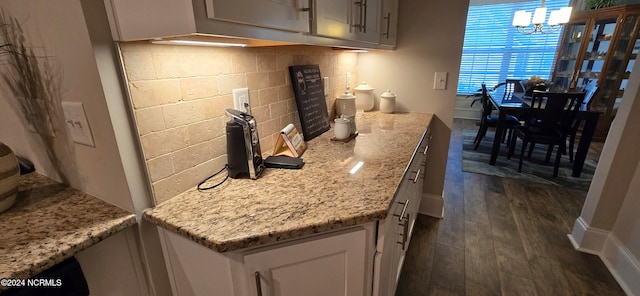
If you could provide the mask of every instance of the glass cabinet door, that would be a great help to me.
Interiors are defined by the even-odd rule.
[[[604,74],[604,78],[601,82],[600,88],[603,90],[597,101],[591,104],[592,110],[596,110],[605,113],[609,112],[614,117],[620,103],[632,69],[640,49],[640,40],[637,39],[637,33],[633,31],[638,19],[638,15],[628,15],[623,18],[620,26],[616,44],[612,50],[610,61]],[[613,109],[607,111],[608,107]]]
[[[606,57],[609,51],[610,46],[612,42],[612,38],[617,24],[617,18],[610,19],[598,20],[594,23],[594,27],[589,38],[589,42],[586,49],[584,58],[579,75],[574,88],[581,89],[593,80],[595,85],[602,72]]]
[[[567,91],[571,87],[571,83],[574,78],[576,68],[580,52],[580,46],[585,34],[586,25],[585,21],[580,23],[576,23],[568,24],[563,38],[561,51],[559,54],[555,69],[552,89],[555,91]]]

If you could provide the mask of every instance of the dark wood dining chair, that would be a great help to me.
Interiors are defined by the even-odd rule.
[[[516,142],[519,137],[522,141],[518,170],[518,172],[522,172],[522,167],[525,150],[528,144],[532,145],[537,143],[549,145],[547,151],[546,161],[548,161],[551,155],[554,146],[558,146],[554,166],[553,176],[557,178],[561,157],[566,148],[567,137],[586,94],[581,92],[565,93],[558,93],[540,92],[534,91],[530,107],[527,111],[524,125],[514,127],[507,158],[510,159],[514,152]]]
[[[482,84],[482,95],[480,99],[482,104],[482,112],[479,129],[477,134],[474,140],[475,145],[474,150],[477,150],[481,141],[486,134],[488,128],[492,127],[496,127],[498,122],[498,115],[492,115],[493,108],[493,104],[489,100],[487,91],[486,84]],[[520,125],[519,119],[511,115],[507,115],[504,123],[505,127],[504,131],[502,135],[495,135],[496,137],[499,136],[503,139],[510,139],[511,134],[515,125]]]
[[[582,105],[581,109],[585,110],[589,110],[592,100],[595,96],[598,93],[599,89],[596,85],[592,84],[588,84],[583,87],[582,91],[585,95]],[[580,129],[582,121],[578,120],[574,120],[574,122],[569,132],[568,139],[568,148],[569,152],[570,162],[573,162],[574,156],[574,145],[577,133]]]
[[[520,79],[506,79],[505,86],[508,91],[521,93],[525,92],[525,89]]]

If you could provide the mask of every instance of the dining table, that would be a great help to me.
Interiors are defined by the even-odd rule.
[[[526,114],[528,109],[530,109],[531,98],[526,96],[524,92],[514,92],[502,86],[488,93],[489,100],[498,112],[498,119],[495,132],[496,135],[502,135],[505,127],[504,123],[507,115],[512,115],[522,119]],[[584,122],[584,125],[578,143],[572,168],[572,177],[580,177],[593,136],[600,114],[598,111],[590,111],[583,105],[577,113],[576,120]],[[501,142],[501,137],[494,137],[491,153],[490,161],[490,165],[495,165],[500,150]]]

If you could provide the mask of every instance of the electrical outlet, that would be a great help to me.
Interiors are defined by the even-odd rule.
[[[237,89],[232,89],[234,105],[234,109],[250,114],[249,93],[248,88],[241,88]]]
[[[94,139],[93,139],[90,127],[84,111],[83,104],[79,102],[61,102],[62,107],[65,118],[65,122],[67,127],[74,142],[88,146],[95,147]]]

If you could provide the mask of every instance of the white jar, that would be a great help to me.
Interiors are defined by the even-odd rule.
[[[336,139],[347,139],[350,135],[350,120],[346,118],[340,117],[342,118],[337,118],[333,121],[335,122],[334,129],[334,135]]]
[[[381,95],[380,107],[380,111],[384,113],[393,113],[395,110],[396,95],[390,92],[390,90],[388,90],[382,94]]]
[[[374,107],[374,101],[373,92],[375,90],[364,81],[354,89],[357,97],[356,103],[356,107],[358,110],[371,111]]]
[[[343,115],[348,116],[354,116],[356,113],[356,97],[346,91],[345,93],[341,95],[336,98],[336,115],[339,117]]]

